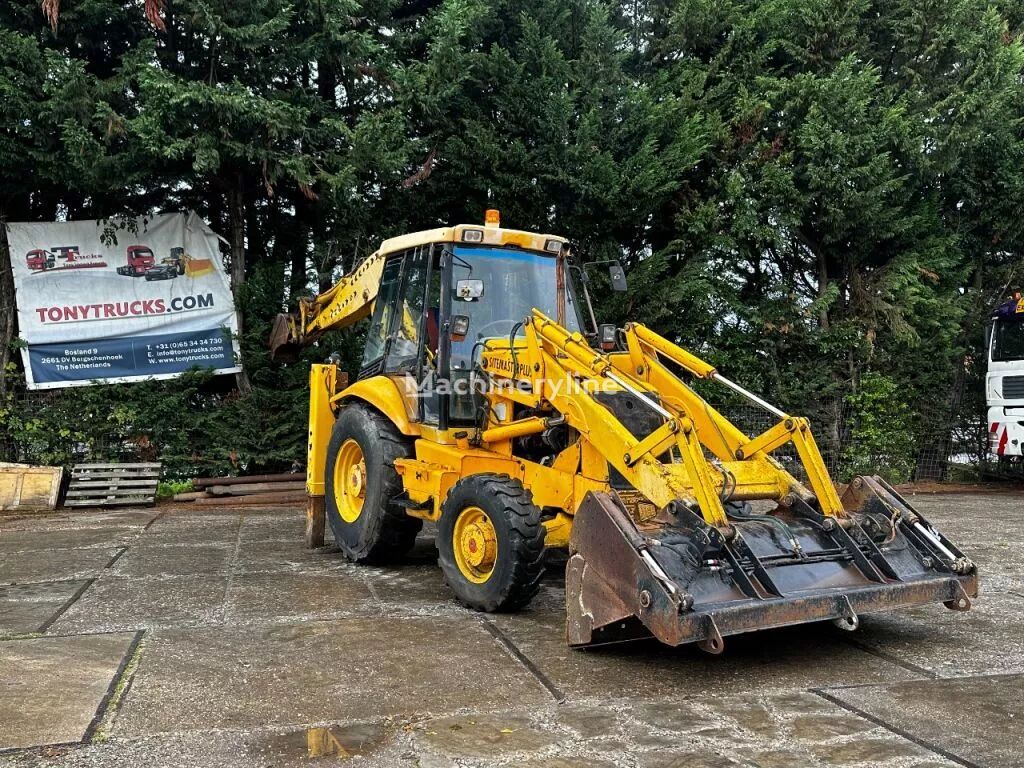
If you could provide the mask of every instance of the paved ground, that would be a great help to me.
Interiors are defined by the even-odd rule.
[[[390,570],[350,566],[334,551],[304,551],[300,510],[91,512],[0,521],[0,765],[317,766],[348,760],[363,766],[717,766],[886,766],[890,768],[1024,765],[1020,733],[1024,709],[1024,496],[995,494],[917,497],[917,506],[980,563],[985,594],[966,615],[935,607],[867,619],[853,636],[825,624],[730,639],[723,657],[647,644],[597,651],[570,651],[563,642],[561,577],[553,572],[530,610],[517,615],[482,617],[457,607],[443,588],[429,538],[423,538],[410,565]]]

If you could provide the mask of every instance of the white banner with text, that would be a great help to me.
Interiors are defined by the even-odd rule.
[[[19,325],[28,388],[39,389],[170,378],[192,369],[211,369],[218,374],[241,371],[236,342],[237,322],[229,280],[223,265],[217,236],[196,214],[163,214],[126,222],[87,221],[8,224],[8,239],[15,283]]]

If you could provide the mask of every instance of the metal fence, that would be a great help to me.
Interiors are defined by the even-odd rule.
[[[971,411],[952,412],[918,426],[907,436],[902,450],[892,451],[884,444],[866,440],[859,435],[855,415],[843,399],[817,404],[809,416],[813,433],[828,470],[835,480],[845,482],[853,475],[869,473],[881,474],[894,482],[966,482],[1024,478],[1024,465],[999,464],[988,454],[988,427],[985,414]],[[722,406],[721,412],[748,436],[756,436],[775,424],[775,417],[755,405]],[[773,453],[798,479],[806,479],[793,445],[789,444]]]

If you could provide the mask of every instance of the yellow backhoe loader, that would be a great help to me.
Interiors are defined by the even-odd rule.
[[[840,500],[805,419],[782,412],[643,324],[597,325],[584,273],[562,237],[501,228],[497,212],[489,210],[484,224],[433,229],[390,239],[329,290],[277,319],[271,341],[274,358],[285,361],[326,332],[370,317],[361,371],[352,385],[333,363],[311,366],[307,486],[312,509],[321,504],[342,553],[356,562],[398,559],[411,547],[424,520],[436,521],[439,564],[457,600],[474,610],[505,611],[524,607],[538,591],[547,548],[569,548],[566,575],[567,640],[575,647],[653,636],[671,645],[695,642],[708,652],[721,653],[726,635],[826,619],[855,630],[861,613],[935,602],[966,611],[979,590],[975,564],[879,477],[855,477]],[[696,378],[714,381],[774,415],[775,425],[754,437],[745,435],[691,388]],[[801,483],[772,454],[792,443],[807,480]],[[621,288],[621,266],[611,263],[612,283]]]

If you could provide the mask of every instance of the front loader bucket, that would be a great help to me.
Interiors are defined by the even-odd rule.
[[[843,498],[846,518],[825,517],[799,498],[766,514],[754,514],[748,505],[726,505],[731,526],[721,529],[707,525],[700,516],[679,503],[669,504],[652,519],[638,522],[613,493],[589,493],[574,517],[566,576],[567,636],[570,646],[585,646],[652,637],[672,646],[696,642],[705,650],[716,654],[724,649],[724,637],[750,631],[832,619],[845,629],[855,629],[859,614],[938,602],[957,610],[967,610],[979,587],[975,566],[880,478],[856,477]]]

